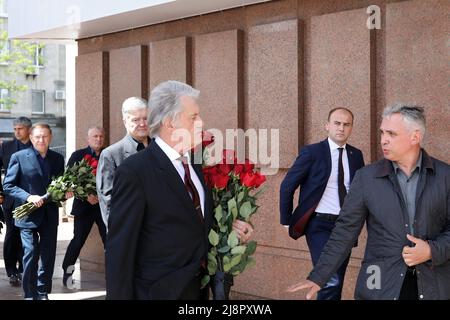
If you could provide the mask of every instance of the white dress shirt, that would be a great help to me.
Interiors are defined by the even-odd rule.
[[[170,146],[163,140],[158,136],[154,140],[170,160],[177,171],[180,177],[183,184],[184,184],[184,180],[185,172],[181,159],[180,160],[181,155]],[[200,199],[200,203],[203,216],[204,216],[204,211],[205,193],[202,185],[196,173],[191,164],[190,157],[189,153],[185,153],[183,156],[187,158],[191,179],[195,186],[198,192]],[[187,194],[189,192],[186,190]]]
[[[328,137],[328,141],[330,149],[332,166],[330,177],[329,177],[326,188],[318,205],[315,211],[321,213],[325,213],[338,215],[340,211],[339,195],[338,190],[338,174],[339,146]],[[344,148],[342,158],[344,173],[344,184],[348,193],[350,183],[350,175],[348,159],[347,155],[346,144],[342,146]]]

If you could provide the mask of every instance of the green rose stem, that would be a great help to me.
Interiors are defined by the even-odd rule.
[[[35,203],[29,202],[16,208],[13,212],[13,218],[14,218],[18,220],[22,219],[27,216],[32,212],[39,208],[33,204]],[[46,193],[45,195],[41,197],[41,198],[45,204],[51,201],[51,197],[50,193]]]

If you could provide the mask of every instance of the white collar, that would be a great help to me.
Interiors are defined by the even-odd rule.
[[[175,150],[170,146],[162,139],[158,136],[156,136],[155,141],[162,150],[172,162],[175,160],[180,160],[181,155]],[[190,159],[189,152],[186,152],[183,156],[187,158],[188,162],[189,163],[190,163]]]
[[[342,146],[337,145],[334,141],[329,138],[328,139],[329,146],[331,151],[336,150],[339,148],[343,148],[345,151],[346,147],[346,144],[345,144]]]

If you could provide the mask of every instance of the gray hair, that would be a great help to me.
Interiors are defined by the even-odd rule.
[[[123,102],[122,107],[122,116],[124,121],[127,115],[130,111],[132,111],[139,110],[148,108],[146,100],[142,98],[138,97],[129,97]]]
[[[35,123],[31,128],[31,135],[32,133],[33,135],[34,129],[39,128],[43,129],[47,129],[52,136],[52,130],[49,124],[45,123]]]
[[[104,128],[103,128],[99,126],[92,126],[88,128],[88,135],[90,131],[93,130],[97,130],[103,132],[101,133],[105,133],[105,132]]]
[[[181,111],[181,106],[180,99],[182,96],[186,96],[198,99],[200,91],[191,87],[191,86],[181,82],[171,80],[161,83],[152,90],[150,99],[149,100],[150,113],[149,122],[150,138],[158,135],[160,128],[165,120],[168,118],[175,120],[178,115]]]
[[[13,126],[20,125],[24,126],[28,128],[31,128],[32,124],[31,120],[29,118],[22,116],[23,117],[19,117],[13,120]]]
[[[424,108],[413,104],[396,103],[387,107],[383,111],[382,118],[389,117],[394,114],[398,114],[402,115],[403,119],[407,124],[410,129],[412,127],[419,130],[424,137],[426,129],[426,120],[424,112]]]

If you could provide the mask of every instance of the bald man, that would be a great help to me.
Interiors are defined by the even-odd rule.
[[[71,276],[74,271],[74,266],[82,248],[87,238],[94,223],[96,223],[104,246],[106,231],[106,227],[103,221],[101,214],[97,195],[88,195],[87,201],[83,201],[78,199],[74,199],[71,213],[74,217],[74,235],[67,249],[62,266],[64,272],[63,277],[63,285],[67,287],[71,288],[73,283]],[[75,151],[71,156],[67,165],[71,166],[77,162],[81,161],[87,154],[93,158],[98,160],[101,152],[104,146],[104,130],[100,127],[91,127],[88,131],[87,141],[88,147]]]

